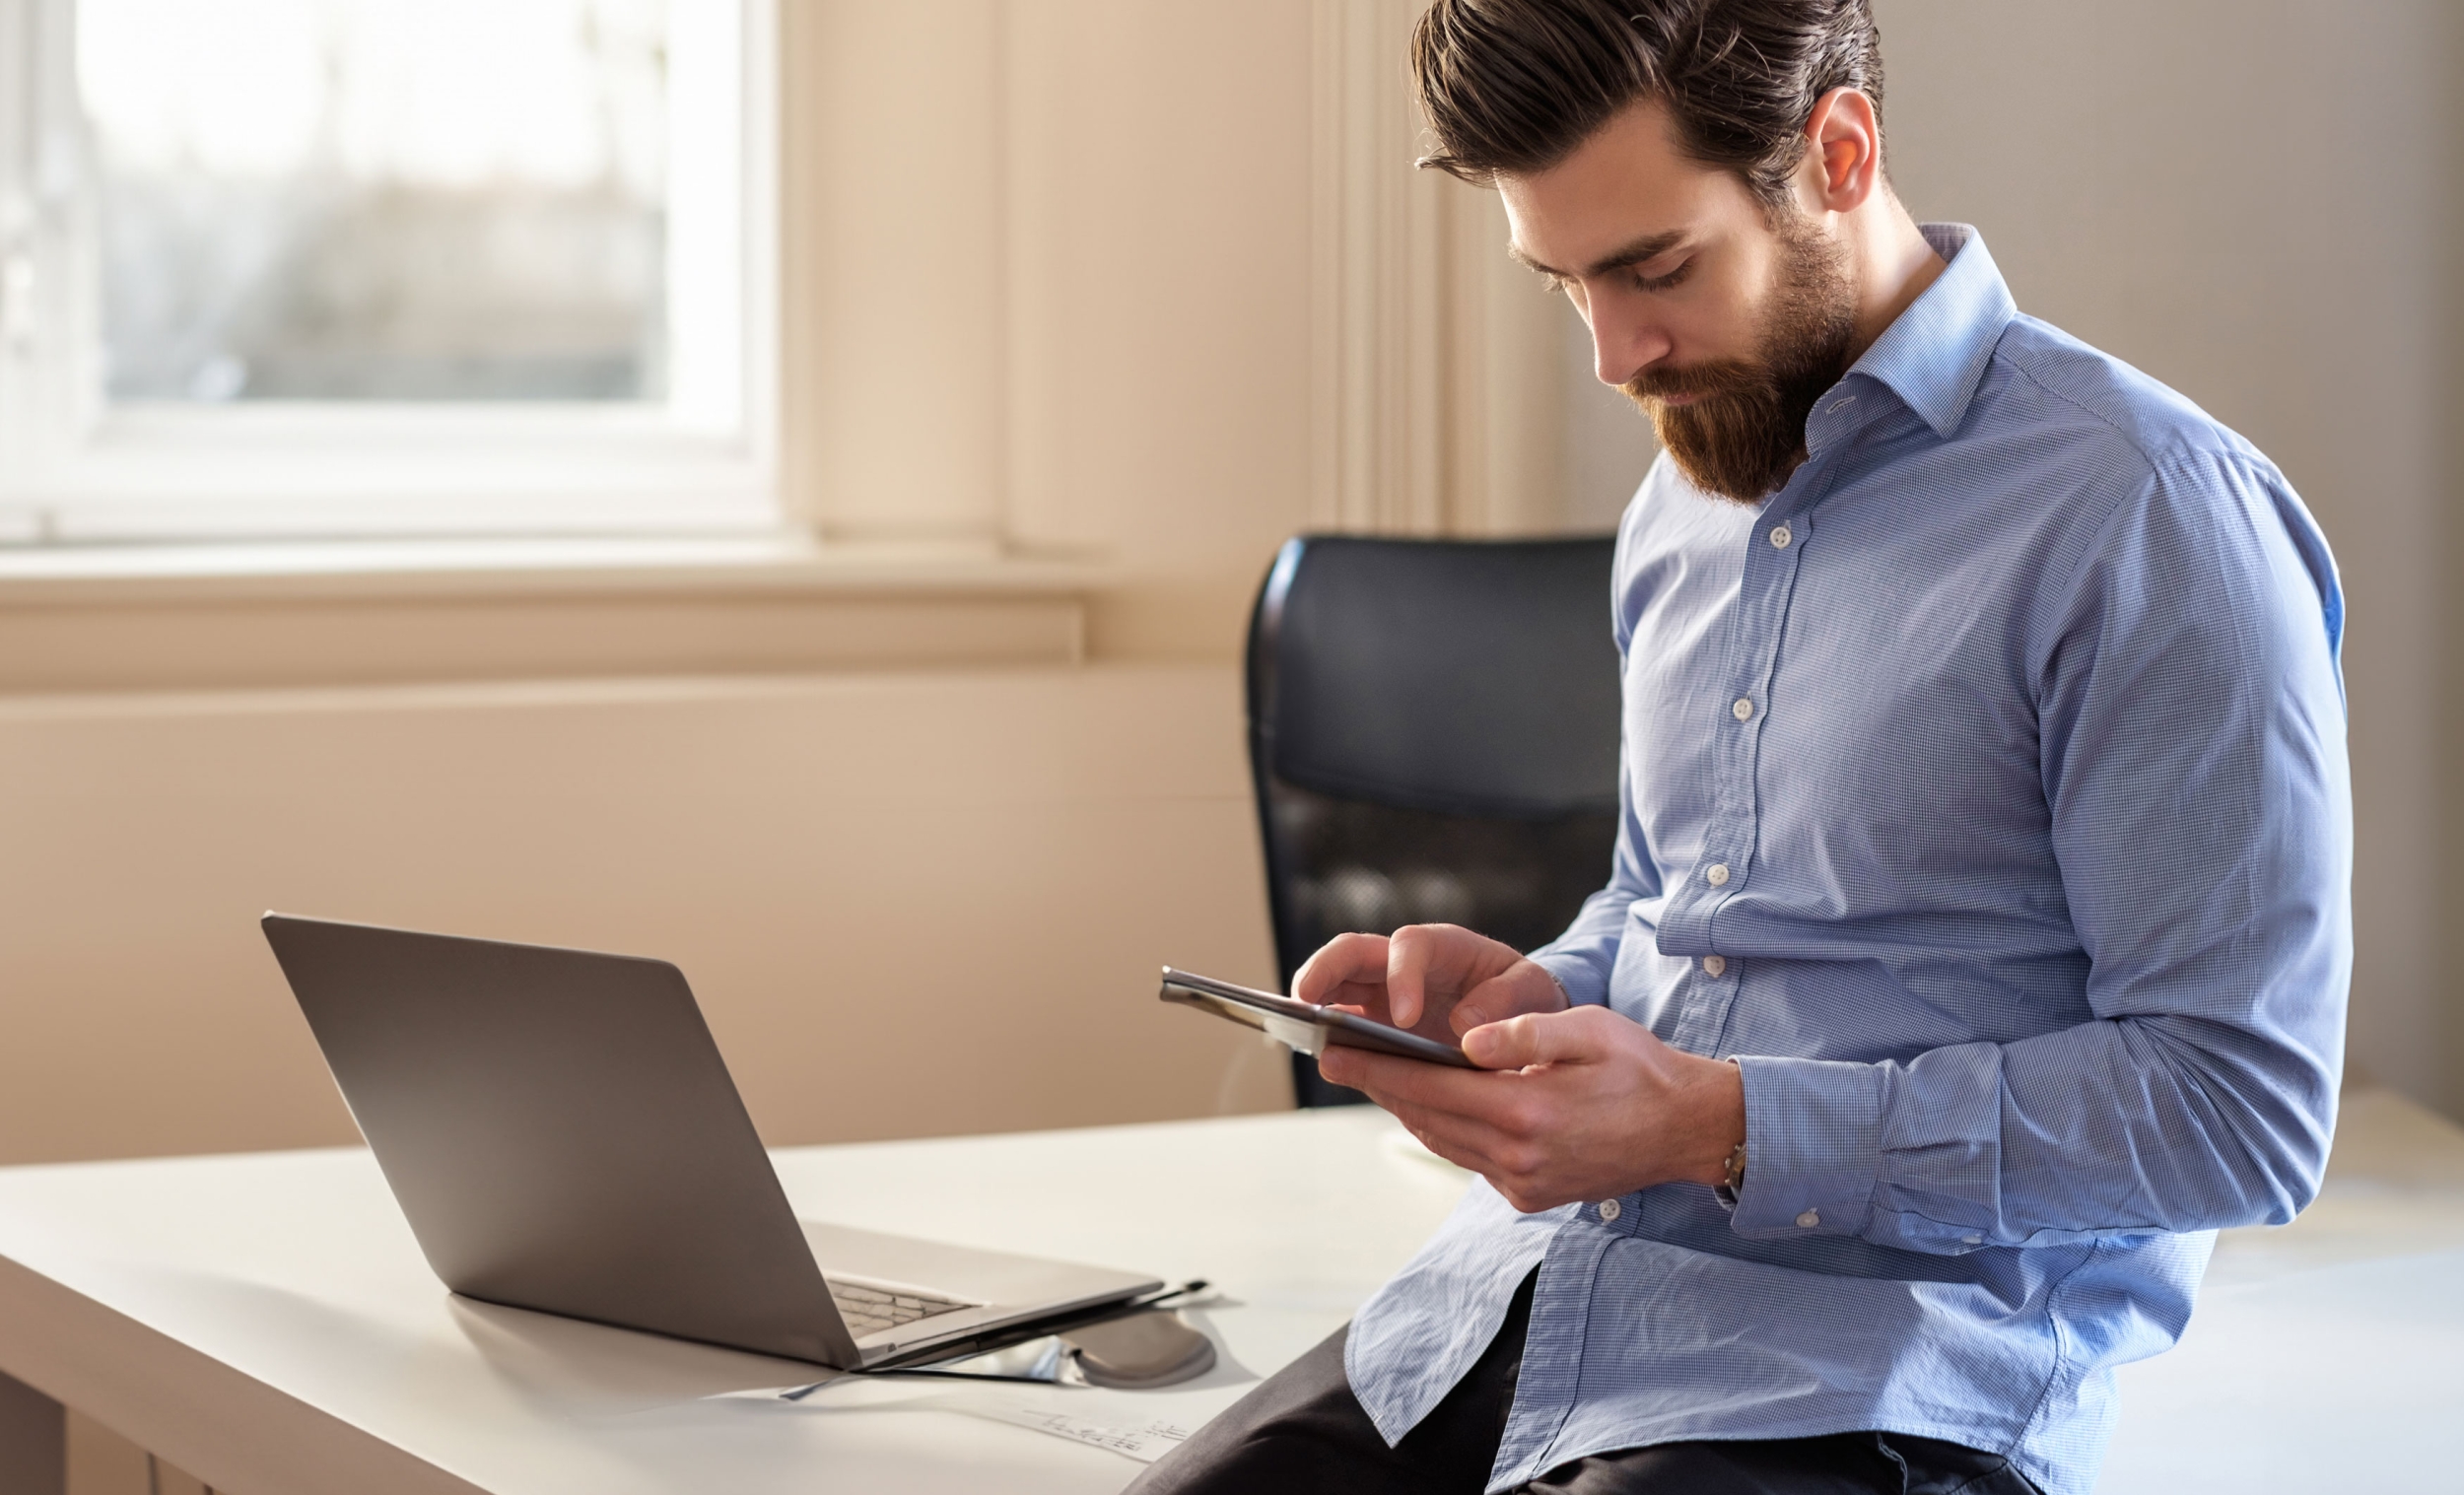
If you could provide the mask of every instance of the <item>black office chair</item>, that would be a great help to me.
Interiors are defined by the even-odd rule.
[[[1608,608],[1612,539],[1469,542],[1303,536],[1285,543],[1259,595],[1250,629],[1247,681],[1251,751],[1278,960],[1286,991],[1301,964],[1336,932],[1385,932],[1411,922],[1458,922],[1527,951],[1554,938],[1608,877],[1617,822],[1619,680]],[[1309,1056],[1294,1054],[1295,1093],[1302,1107],[1353,1103],[1365,1098],[1323,1080]]]

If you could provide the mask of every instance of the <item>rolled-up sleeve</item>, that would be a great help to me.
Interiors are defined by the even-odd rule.
[[[1733,1228],[1759,1238],[1826,1231],[1936,1254],[2289,1220],[2316,1193],[2332,1128],[2351,963],[2351,802],[2338,650],[2343,605],[2331,560],[2282,481],[2225,452],[2157,462],[2144,490],[2116,506],[2068,580],[2052,581],[2029,658],[2047,809],[2069,916],[2088,958],[2089,1022],[2011,1043],[1964,1043],[1876,1064],[1742,1055],[1750,1158]]]

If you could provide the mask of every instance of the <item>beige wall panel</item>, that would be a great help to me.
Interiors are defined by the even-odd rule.
[[[1565,400],[1562,417],[1560,462],[1565,484],[1564,509],[1566,527],[1577,532],[1613,532],[1660,449],[1652,423],[1619,389],[1604,384],[1598,379],[1596,355],[1588,327],[1568,304],[1560,325],[1561,387]]]
[[[2453,864],[2436,808],[2454,799],[2441,769],[2441,699],[2456,621],[2440,581],[2452,544],[2450,409],[2459,392],[2444,342],[2455,249],[2447,229],[2458,181],[2449,78],[2458,48],[2443,0],[2073,0],[2060,6],[1878,0],[1888,61],[1891,168],[1918,215],[1979,224],[2023,307],[2146,369],[2249,437],[2281,464],[2318,516],[2338,555],[2351,605],[2346,660],[2357,790],[2359,947],[2350,1053],[2367,1071],[2432,1104],[2459,1105],[2456,950],[2440,898],[2442,864]]]
[[[1015,14],[1021,142],[1066,142],[1066,149],[1018,151],[1020,217],[1037,238],[1021,248],[1020,333],[1034,360],[1020,374],[1022,537],[1066,540],[1100,534],[1124,578],[1095,611],[1090,646],[1098,657],[1229,657],[1238,644],[1249,598],[1280,539],[1304,525],[1309,497],[1310,217],[1310,12],[1307,0],[1263,0],[1231,10],[1131,0],[1060,0]]]
[[[798,498],[830,536],[992,538],[998,531],[1006,479],[1005,178],[1000,143],[1006,110],[1001,0],[790,0],[782,32],[789,53],[784,116],[797,135],[787,152],[786,307],[797,324],[787,345],[795,395],[784,414]]]
[[[1099,515],[1086,501],[1069,439],[1069,369],[1084,274],[1071,258],[1088,250],[1075,227],[1088,192],[1075,164],[1081,141],[1101,129],[1103,110],[1084,74],[1105,75],[1116,40],[1108,29],[1091,25],[1082,4],[1045,4],[1011,15],[1006,21],[1005,90],[1009,108],[999,148],[1006,176],[1006,365],[999,371],[1008,404],[1007,538],[1022,548],[1100,552],[1109,541]]]
[[[253,922],[264,908],[658,955],[688,972],[765,1136],[778,1143],[1128,1121],[1289,1104],[1280,1062],[1248,1036],[1154,1001],[1154,969],[1164,962],[1270,982],[1271,959],[1231,671],[1220,668],[1128,668],[942,677],[418,689],[0,704],[0,777],[19,788],[0,804],[0,1162],[348,1142],[352,1129]]]
[[[1558,533],[1613,526],[1589,523],[1571,508],[1563,432],[1582,390],[1569,389],[1564,345],[1572,306],[1505,252],[1511,230],[1498,193],[1445,178],[1448,200],[1447,274],[1457,308],[1451,333],[1447,427],[1451,443],[1447,503],[1449,526],[1456,534],[1503,536]]]

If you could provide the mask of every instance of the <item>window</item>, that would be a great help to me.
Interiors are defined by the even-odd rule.
[[[333,536],[742,532],[775,528],[772,11],[755,0],[0,0],[0,543]]]

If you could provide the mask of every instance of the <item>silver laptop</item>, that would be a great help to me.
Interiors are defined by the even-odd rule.
[[[262,926],[338,1084],[433,1268],[450,1290],[475,1298],[852,1370],[966,1355],[1155,1291],[1160,1282],[1133,1274],[798,1220],[787,1200],[680,971],[655,960],[430,934],[267,914]]]

